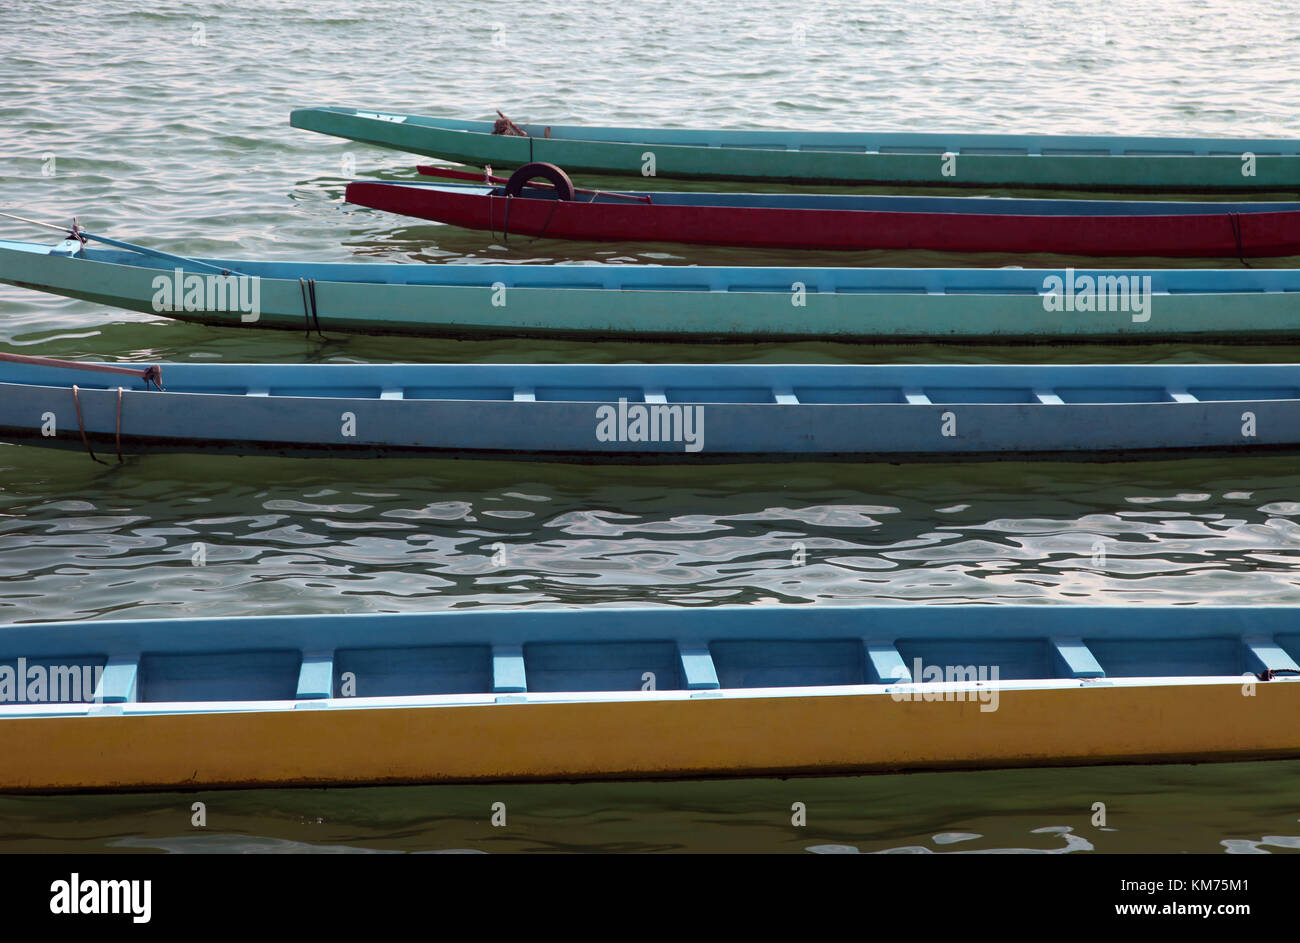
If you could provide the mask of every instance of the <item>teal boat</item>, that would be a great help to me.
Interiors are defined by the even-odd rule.
[[[276,262],[188,258],[116,241],[107,249],[70,240],[54,245],[0,240],[0,282],[181,320],[219,326],[458,337],[526,336],[737,341],[818,339],[859,342],[1027,342],[1211,340],[1254,343],[1300,336],[1300,270],[1177,270],[752,268],[627,265],[454,265]]]
[[[819,184],[1035,188],[1110,191],[1300,191],[1300,140],[864,132],[690,130],[521,124],[525,136],[493,133],[494,123],[333,107],[294,109],[289,120],[292,126],[378,146],[469,164],[506,168],[547,161],[573,172],[639,177],[754,180]]]

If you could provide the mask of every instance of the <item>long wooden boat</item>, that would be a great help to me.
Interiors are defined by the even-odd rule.
[[[56,246],[0,240],[0,281],[97,303],[210,325],[458,337],[532,336],[731,341],[817,339],[863,342],[1052,342],[1199,339],[1236,342],[1294,338],[1300,333],[1300,270],[1147,270],[750,268],[623,265],[449,265],[277,262],[180,258],[173,255],[64,242]]]
[[[1153,365],[1025,366],[985,365],[801,365],[273,364],[167,363],[123,378],[124,366],[16,359],[0,353],[0,436],[34,444],[124,453],[177,450],[349,455],[386,453],[630,463],[783,460],[997,459],[1023,456],[1118,459],[1214,452],[1254,453],[1300,447],[1300,365]]]
[[[1300,757],[1300,617],[1294,607],[959,606],[751,607],[498,611],[73,622],[0,626],[0,791],[63,791],[782,774]]]
[[[464,163],[507,168],[538,161],[551,162],[574,172],[643,177],[755,180],[828,184],[1043,188],[1112,191],[1137,190],[1207,191],[1300,190],[1300,140],[859,132],[688,130],[522,124],[526,137],[492,133],[494,123],[334,107],[294,109],[291,126],[388,148]]]
[[[421,182],[355,181],[347,185],[345,199],[352,204],[467,228],[515,235],[595,241],[671,242],[749,247],[836,250],[906,249],[951,252],[1046,253],[1083,256],[1246,257],[1300,255],[1300,202],[1222,203],[1047,200],[965,197],[849,196],[817,194],[712,193],[625,191],[568,199],[558,198],[554,189],[530,187],[517,196],[506,196],[505,187]]]

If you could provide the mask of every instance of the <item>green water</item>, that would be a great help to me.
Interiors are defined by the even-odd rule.
[[[464,2],[107,3],[0,4],[0,208],[62,221],[75,214],[88,228],[184,254],[335,261],[878,265],[1060,265],[1079,260],[896,252],[829,254],[511,240],[387,216],[340,203],[349,176],[411,176],[412,158],[288,128],[291,107],[334,103],[484,119],[498,106],[518,121],[699,126],[936,129],[1079,133],[1298,136],[1300,22],[1289,2],[1132,3],[1115,8],[1079,1],[752,3],[528,3],[526,22],[513,5]],[[648,469],[457,461],[307,461],[199,456],[138,458],[106,469],[79,455],[0,445],[0,622],[193,615],[417,611],[484,606],[984,604],[1294,604],[1300,601],[1300,486],[1296,458],[1268,457],[1108,465],[1045,463],[901,466],[787,465]],[[1296,763],[1250,763],[1192,767],[1076,769],[786,780],[358,789],[0,798],[1,850],[807,850],[1284,851],[1297,843]],[[0,350],[102,359],[268,361],[1296,362],[1300,348],[1255,346],[875,347],[823,344],[709,346],[547,341],[430,341],[219,331],[0,286]],[[45,239],[45,234],[6,222],[1,235]],[[207,828],[191,826],[192,802],[207,803]],[[1106,803],[1109,831],[1093,825],[1093,803]],[[793,802],[806,803],[808,825],[790,825]],[[508,825],[492,827],[490,807],[505,802]],[[208,565],[191,566],[193,544],[202,542]]]
[[[973,853],[1283,853],[1300,848],[1300,825],[1295,800],[1300,761],[1192,766],[1018,770],[878,776],[661,782],[236,791],[81,797],[0,797],[1,842],[7,851],[423,853],[460,851],[523,852]],[[202,803],[205,826],[195,827],[195,803]]]

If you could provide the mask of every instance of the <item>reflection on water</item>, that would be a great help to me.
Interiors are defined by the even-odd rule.
[[[560,784],[466,785],[223,791],[90,796],[0,797],[0,847],[12,851],[420,853],[519,852],[705,852],[947,854],[954,853],[1289,853],[1300,849],[1300,831],[1300,761],[930,773],[845,777]],[[193,803],[205,804],[206,828],[193,827]]]
[[[1030,830],[1031,834],[1058,835],[1065,841],[1065,845],[1054,848],[997,848],[977,847],[957,849],[949,851],[934,849],[925,845],[916,845],[884,849],[873,853],[880,854],[1062,854],[1074,852],[1095,850],[1093,844],[1083,837],[1072,834],[1070,826],[1046,826]],[[822,854],[856,854],[861,853],[857,847],[849,845],[820,845],[809,847],[806,851]],[[941,833],[930,838],[934,845],[944,845],[956,842],[980,839],[982,835],[968,834]]]
[[[1228,854],[1272,854],[1262,846],[1272,846],[1284,849],[1300,849],[1300,836],[1264,836],[1261,840],[1235,839],[1228,839],[1221,842]]]
[[[390,612],[485,606],[938,603],[963,602],[1295,604],[1300,598],[1300,497],[1293,457],[1111,464],[1009,463],[908,466],[823,464],[645,468],[412,459],[368,461],[152,456],[104,467],[79,454],[0,446],[0,621],[306,612]]]
[[[253,836],[205,833],[152,839],[126,838],[109,842],[109,849],[135,849],[187,854],[395,854],[402,852],[395,850],[374,849],[343,845],[324,845]],[[412,852],[418,854],[479,854],[486,853],[473,849],[442,849],[438,850]]]

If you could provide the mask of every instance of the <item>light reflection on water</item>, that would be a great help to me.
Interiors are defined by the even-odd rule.
[[[0,797],[0,847],[13,851],[418,853],[483,852],[689,852],[950,854],[955,853],[1114,853],[1287,854],[1300,847],[1300,761],[1195,765],[1127,766],[837,777],[566,784],[507,784],[223,791],[92,796]],[[192,827],[192,805],[199,800],[206,805],[206,828]],[[491,825],[495,804],[504,805],[505,826]],[[797,803],[806,825],[794,825]]]
[[[0,621],[109,617],[288,612],[390,612],[483,606],[768,603],[1075,602],[1295,604],[1300,598],[1300,508],[1292,457],[1090,465],[1032,464],[877,466],[818,464],[659,469],[423,460],[374,461],[148,457],[104,469],[80,455],[11,447],[0,450]]]
[[[1094,845],[1085,838],[1073,834],[1070,826],[1045,826],[1031,830],[1031,834],[1059,836],[1064,842],[1062,846],[1045,848],[998,848],[976,847],[948,850],[931,848],[927,845],[915,845],[884,849],[873,853],[880,854],[1062,854],[1095,850]],[[807,848],[809,852],[824,854],[857,854],[862,852],[854,845],[820,845]],[[941,833],[930,838],[933,845],[942,846],[959,841],[971,841],[985,837],[977,834],[964,834],[955,837],[953,833]]]

